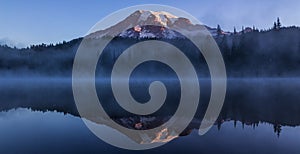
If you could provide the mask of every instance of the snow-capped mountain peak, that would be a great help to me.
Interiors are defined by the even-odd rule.
[[[150,20],[148,19],[154,17],[154,21],[160,23],[162,25],[167,27],[168,25],[168,23],[173,24],[174,24],[174,23],[178,18],[178,17],[167,12],[161,11],[156,12],[154,11],[143,10],[139,10],[136,12],[140,13],[140,18],[139,16],[138,22],[144,22],[148,20]]]
[[[203,25],[193,24],[189,19],[181,17],[176,16],[170,13],[162,11],[138,10],[137,10],[123,20],[116,24],[106,29],[95,32],[88,35],[89,38],[100,38],[104,36],[109,36],[113,37],[118,36],[124,37],[145,38],[152,38],[156,37],[161,38],[167,38],[171,39],[174,38],[183,37],[177,32],[178,30],[186,32],[185,34],[194,35],[205,29]],[[215,29],[208,28],[211,32]]]

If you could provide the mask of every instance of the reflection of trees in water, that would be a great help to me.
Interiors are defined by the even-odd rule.
[[[299,89],[300,81],[296,80],[286,79],[252,80],[254,79],[242,80],[228,80],[228,88],[225,102],[218,120],[216,124],[220,130],[223,122],[230,120],[234,121],[235,127],[239,120],[243,125],[251,126],[254,128],[258,127],[259,123],[269,123],[274,125],[274,131],[278,136],[281,130],[281,126],[296,126],[300,125],[300,93]],[[15,108],[23,107],[46,112],[47,111],[55,111],[72,114],[78,117],[78,113],[73,98],[71,86],[71,81],[66,81],[66,83],[55,84],[53,83],[43,84],[43,82],[37,84],[35,82],[24,82],[24,81],[8,83],[4,81],[0,86],[0,110],[3,111]],[[200,119],[202,118],[205,112],[210,95],[207,91],[209,85],[202,84],[201,99],[195,118]],[[116,119],[126,117],[118,110],[114,110],[114,103],[108,104],[111,108],[111,113]],[[167,108],[176,108],[173,103],[167,102]],[[191,124],[190,129],[199,127],[199,123]],[[150,126],[142,123],[141,127],[150,128]],[[155,116],[169,116],[161,112],[160,115],[152,115]],[[132,126],[133,128],[136,123],[134,119]],[[149,125],[155,125],[159,123],[154,122]]]
[[[260,125],[258,124],[262,122],[259,121],[255,122],[245,121],[240,121],[243,129],[245,128],[245,125],[250,126],[254,127],[252,128],[254,129],[258,127]],[[281,127],[283,126],[280,124],[273,124],[274,134],[275,132],[278,137],[279,137],[282,129]],[[217,124],[217,129],[220,130],[223,123],[227,121],[232,121],[232,120],[228,120],[220,119],[218,121],[217,119],[216,126]],[[236,128],[238,120],[237,122],[237,120],[233,120],[233,121],[234,128]]]
[[[279,124],[275,124],[273,125],[274,129],[274,133],[276,133],[279,138],[281,130],[281,125]]]

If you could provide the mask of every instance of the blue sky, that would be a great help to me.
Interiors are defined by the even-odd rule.
[[[160,4],[169,5],[184,10],[197,18],[203,23],[214,28],[219,23],[223,29],[232,31],[235,25],[239,30],[243,26],[248,26],[252,27],[254,25],[260,29],[266,29],[272,26],[277,17],[280,17],[284,26],[295,25],[300,25],[300,13],[299,8],[300,4],[300,0],[253,0],[249,1],[237,0],[182,0],[175,1],[143,0],[136,1],[128,0],[111,0],[107,1],[93,0],[77,0],[67,1],[53,0],[49,1],[31,0],[23,1],[9,0],[0,0],[0,40],[11,40],[20,43],[24,45],[44,43],[56,43],[65,40],[70,40],[82,36],[97,22],[104,17],[113,12],[126,7],[143,4]]]

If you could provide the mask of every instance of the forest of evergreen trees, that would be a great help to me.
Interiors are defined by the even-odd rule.
[[[300,28],[294,26],[292,27],[282,27],[278,18],[278,21],[274,23],[274,27],[268,30],[258,30],[254,27],[251,32],[243,30],[237,33],[235,28],[234,32],[229,34],[223,34],[219,25],[217,30],[221,33],[215,37],[215,39],[223,55],[227,71],[227,75],[230,77],[300,77],[300,72],[298,69],[300,66]],[[82,38],[78,38],[68,42],[64,42],[53,45],[53,44],[45,45],[47,44],[35,45],[21,49],[13,48],[6,46],[0,46],[0,72],[4,75],[29,75],[62,76],[71,76],[71,73],[74,57]],[[113,56],[115,52],[120,52],[120,45],[124,45],[124,42],[137,41],[130,39],[126,41],[120,39],[123,44],[114,44],[111,49],[111,56]],[[181,39],[168,41],[176,41],[187,49],[192,48]],[[208,76],[207,71],[203,72],[202,76]],[[201,61],[200,63],[205,63]]]

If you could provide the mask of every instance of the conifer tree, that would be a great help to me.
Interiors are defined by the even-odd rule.
[[[277,18],[277,22],[276,26],[277,24],[277,29],[280,29],[281,27],[281,23],[279,17]]]
[[[277,25],[275,21],[274,23],[273,28],[275,31],[277,29]]]
[[[222,34],[222,30],[220,26],[221,25],[217,25],[217,35],[221,35]]]

